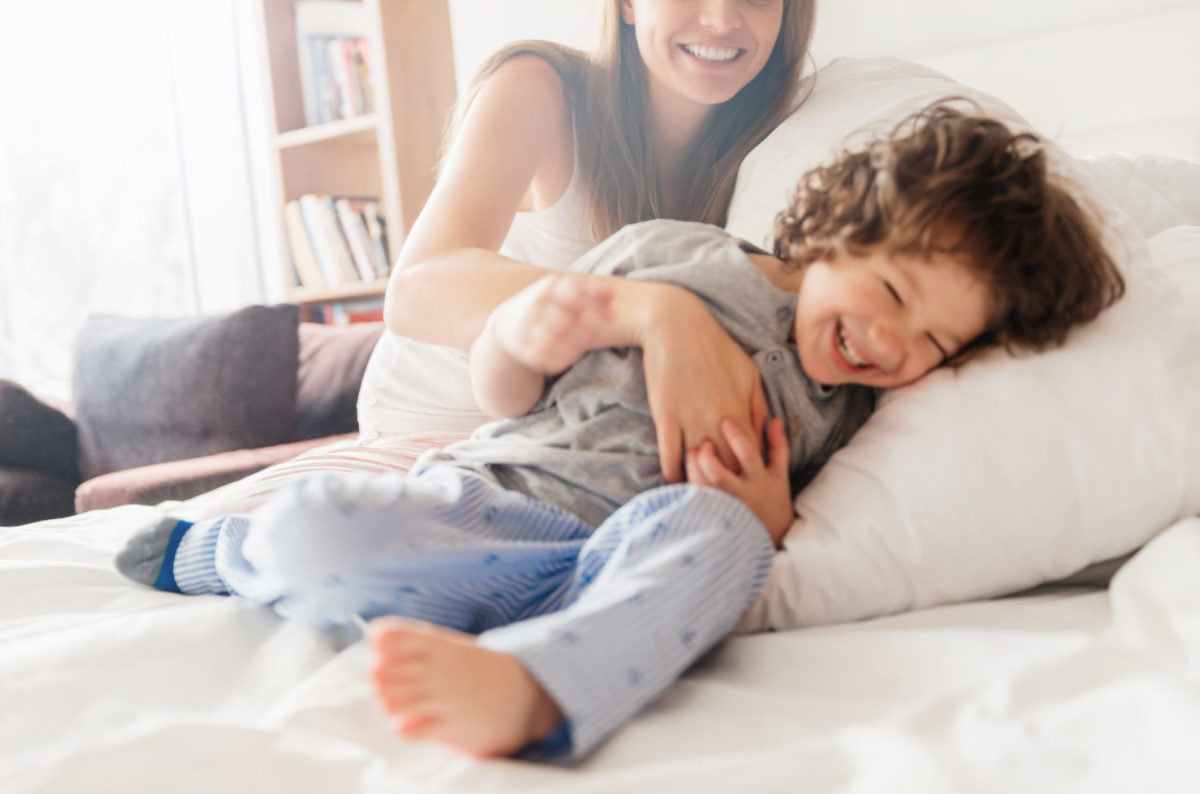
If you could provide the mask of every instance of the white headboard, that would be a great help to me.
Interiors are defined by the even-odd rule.
[[[1105,151],[1150,152],[1200,159],[1200,0],[1006,0],[1002,3],[966,3],[943,0],[825,0],[819,4],[819,23],[813,49],[819,64],[837,56],[895,55],[918,61],[1009,102],[1040,130],[1077,155]]]
[[[1023,113],[1038,128],[1078,155],[1104,151],[1149,152],[1200,159],[1200,0],[1010,0],[974,4],[960,0],[819,0],[819,21],[813,52],[819,65],[839,56],[895,55],[924,63],[961,81],[998,96]],[[548,38],[584,48],[590,45],[594,0],[450,0],[458,81],[463,86],[486,56],[503,43],[518,38]]]

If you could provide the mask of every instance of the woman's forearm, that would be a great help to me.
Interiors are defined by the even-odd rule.
[[[385,318],[389,329],[395,333],[420,341],[468,350],[480,333],[492,311],[501,303],[546,274],[548,270],[505,257],[488,249],[462,249],[396,270],[389,281],[385,304]]]
[[[545,269],[505,257],[486,249],[461,250],[397,270],[388,285],[385,314],[389,329],[398,334],[421,341],[469,350],[497,306],[549,272]],[[581,277],[604,281],[612,290],[612,324],[593,346],[598,348],[640,346],[663,324],[692,304],[700,307],[700,300],[683,288],[659,283],[613,276],[587,275]]]

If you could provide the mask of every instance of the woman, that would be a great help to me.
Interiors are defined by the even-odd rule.
[[[385,313],[389,330],[374,351],[359,397],[359,419],[364,441],[419,431],[469,431],[487,419],[471,399],[466,353],[494,308],[552,268],[562,268],[623,225],[656,217],[723,223],[741,159],[792,110],[814,22],[814,0],[602,0],[601,44],[591,56],[544,41],[508,46],[489,61],[462,102],[437,185],[408,236],[388,287]],[[643,350],[648,389],[667,481],[681,481],[683,453],[709,438],[727,465],[737,465],[716,425],[723,416],[731,418],[758,439],[767,414],[756,368],[695,298],[682,289],[630,282],[617,284],[613,308],[618,320]]]
[[[373,352],[359,396],[360,444],[306,454],[190,501],[179,516],[193,520],[252,509],[283,485],[318,471],[405,472],[419,454],[462,437],[487,419],[472,399],[466,353],[494,308],[551,269],[562,269],[624,224],[659,217],[723,223],[741,159],[793,109],[815,17],[815,0],[601,0],[600,44],[590,56],[548,41],[513,44],[490,58],[460,103],[437,184],[404,243],[386,295],[387,331]],[[728,416],[751,438],[760,440],[767,413],[756,367],[688,291],[656,284],[621,281],[613,285],[615,317],[641,349],[663,471],[669,483],[683,480],[683,454],[710,438],[726,466],[739,468],[718,423]]]

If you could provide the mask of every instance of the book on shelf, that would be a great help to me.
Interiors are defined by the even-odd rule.
[[[391,265],[386,224],[379,212],[378,202],[370,201],[364,205],[363,216],[373,253],[373,260],[376,266],[378,277],[385,278],[390,274]]]
[[[289,252],[299,285],[308,288],[322,288],[330,286],[326,281],[304,222],[298,199],[285,203],[284,211],[285,229]]]
[[[347,244],[326,196],[314,194],[305,194],[298,199],[303,220],[327,286],[337,286],[357,279],[357,272],[353,265]]]
[[[380,276],[373,260],[374,255],[361,208],[364,202],[341,197],[334,202],[339,222],[344,233],[355,265],[362,280],[371,281]]]
[[[326,325],[343,325],[364,322],[378,322],[383,321],[383,296],[350,301],[325,302],[317,307],[316,320]]]
[[[306,123],[312,125],[374,113],[374,93],[371,81],[371,62],[367,13],[362,3],[339,0],[301,0],[295,4],[298,54]]]
[[[357,197],[335,197],[318,194],[306,194],[285,204],[284,216],[288,246],[299,285],[306,288],[336,287],[357,282],[371,282],[388,277],[389,267],[385,224],[376,199]]]

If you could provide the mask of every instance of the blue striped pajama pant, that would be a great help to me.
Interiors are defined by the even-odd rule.
[[[552,738],[528,749],[524,757],[556,761],[579,759],[671,684],[695,659],[725,636],[762,587],[773,558],[773,547],[762,525],[745,505],[720,491],[688,485],[667,486],[638,495],[594,530],[571,514],[449,466],[435,466],[414,477],[323,473],[281,491],[251,515],[234,515],[198,524],[188,532],[176,555],[175,580],[184,593],[230,593],[271,605],[280,615],[325,627],[388,615],[401,615],[477,634],[480,646],[514,655],[560,707],[567,720]]]

